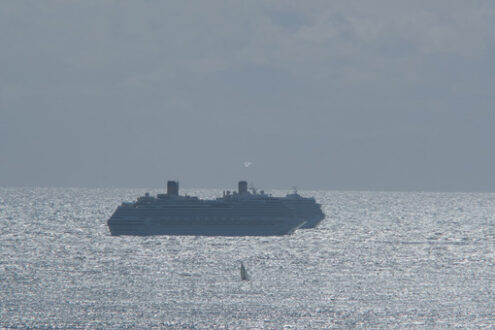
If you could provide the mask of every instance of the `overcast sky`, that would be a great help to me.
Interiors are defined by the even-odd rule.
[[[452,191],[495,191],[495,1],[195,1],[38,1],[4,0],[0,2],[0,186],[61,186],[160,187],[167,178],[179,179],[184,187],[234,187],[238,179],[246,179],[263,188],[286,188],[296,185],[302,189]]]

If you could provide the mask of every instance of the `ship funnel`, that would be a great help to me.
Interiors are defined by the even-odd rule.
[[[167,181],[167,195],[173,195],[177,196],[179,193],[179,182],[177,181]]]
[[[247,181],[239,181],[238,184],[238,193],[240,194],[249,192],[248,191],[248,186]]]

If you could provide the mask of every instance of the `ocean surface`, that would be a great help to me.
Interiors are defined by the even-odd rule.
[[[294,235],[279,237],[189,237],[175,236],[141,237],[111,237],[105,221],[122,201],[132,201],[147,190],[141,189],[0,188],[0,327],[211,328],[371,328],[410,327],[414,328],[495,327],[495,193],[418,193],[303,191],[301,195],[314,195],[322,205],[327,218],[317,228],[297,231]],[[209,197],[222,195],[219,190],[185,190],[188,194]],[[242,260],[252,280],[241,282],[239,269]]]

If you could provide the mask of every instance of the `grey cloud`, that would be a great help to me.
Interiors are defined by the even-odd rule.
[[[178,177],[195,186],[227,186],[244,176],[267,187],[285,187],[297,184],[304,188],[424,190],[495,190],[495,180],[491,174],[495,159],[488,150],[494,137],[494,55],[495,5],[488,1],[355,2],[351,1],[269,2],[236,2],[218,1],[195,3],[148,1],[85,1],[57,2],[4,1],[0,5],[0,185],[68,185],[157,186],[165,176]],[[247,170],[242,164],[247,160],[254,162]]]

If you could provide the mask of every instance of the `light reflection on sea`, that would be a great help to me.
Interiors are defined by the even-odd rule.
[[[105,223],[120,201],[134,199],[146,191],[137,189],[0,188],[0,327],[76,327],[261,327],[278,328],[283,326],[324,328],[329,327],[487,327],[495,325],[495,193],[392,193],[319,191],[301,193],[315,196],[322,204],[327,217],[317,229],[297,231],[293,236],[273,237],[112,237]],[[215,190],[190,190],[186,193],[204,198],[218,196],[222,192]],[[252,277],[250,282],[240,282],[239,267],[241,259]]]

